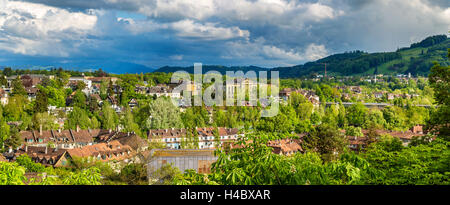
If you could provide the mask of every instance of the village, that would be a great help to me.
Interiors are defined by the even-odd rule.
[[[31,158],[33,162],[52,167],[71,167],[71,160],[80,158],[87,162],[106,162],[112,164],[123,164],[141,163],[146,164],[149,176],[166,164],[172,164],[180,170],[194,169],[199,173],[210,173],[211,166],[217,159],[213,151],[218,148],[227,150],[242,148],[237,142],[253,131],[235,127],[200,127],[148,129],[144,132],[136,132],[126,128],[120,123],[108,129],[100,127],[81,129],[79,124],[75,124],[71,129],[67,127],[68,117],[74,109],[74,103],[77,93],[84,93],[82,105],[94,103],[96,107],[102,107],[105,102],[119,117],[127,109],[136,111],[140,109],[140,104],[143,95],[152,100],[160,98],[179,99],[180,104],[177,109],[182,113],[191,108],[183,103],[183,94],[174,92],[174,88],[183,83],[155,83],[151,85],[144,80],[132,85],[135,94],[141,96],[141,99],[131,98],[124,103],[123,98],[125,88],[120,77],[96,77],[83,75],[79,77],[69,77],[63,87],[69,91],[62,107],[49,104],[46,112],[51,115],[55,125],[49,129],[45,124],[40,124],[38,129],[21,130],[18,135],[20,140],[16,147],[9,146],[2,144],[4,151],[0,157],[2,161],[13,162],[20,156],[25,154]],[[334,90],[341,91],[336,98],[341,98],[344,102],[338,103],[321,102],[320,98],[313,89],[299,89],[286,87],[280,90],[278,100],[284,105],[288,105],[292,101],[291,96],[299,95],[312,105],[312,110],[319,110],[322,104],[326,103],[325,107],[343,105],[347,107],[352,105],[345,102],[355,97],[367,99],[369,95],[359,86],[336,86]],[[13,75],[5,78],[5,82],[0,90],[2,106],[7,106],[11,95],[16,95],[14,88],[19,81],[19,89],[24,89],[28,102],[36,102],[41,88],[50,81],[56,81],[56,75],[25,74],[17,76]],[[268,141],[267,146],[272,148],[274,154],[287,156],[306,152],[303,144],[303,138],[309,133],[292,131],[293,137]],[[400,131],[381,129],[374,130],[377,136],[387,135],[400,139],[404,146],[408,145],[414,137],[422,137],[426,135],[422,125],[414,125],[411,129]],[[347,138],[349,149],[358,152],[367,147],[370,142],[369,136],[370,130],[363,129],[355,134],[344,130],[339,131]],[[418,95],[410,95],[394,94],[383,91],[370,94],[374,99],[384,98],[388,102],[397,98],[406,99],[417,97]],[[188,81],[186,90],[194,95],[202,93],[202,86]],[[207,114],[206,122],[214,122],[216,109],[206,106],[204,108]],[[254,82],[245,78],[244,83],[245,88],[250,89],[258,85]],[[18,121],[7,121],[8,126],[19,127],[24,122]],[[366,103],[365,107],[384,107],[383,103]],[[226,90],[232,95],[237,86],[230,87],[226,86]],[[252,105],[247,101],[242,106],[256,109],[257,105]],[[108,91],[104,92],[106,84]],[[186,161],[196,161],[190,164]],[[263,103],[263,107],[269,106]]]

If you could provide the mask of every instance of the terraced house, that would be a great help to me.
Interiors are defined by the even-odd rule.
[[[210,127],[208,128],[196,128],[194,133],[187,129],[154,129],[149,131],[148,136],[149,141],[156,141],[165,143],[168,148],[175,149],[181,149],[182,140],[187,140],[190,136],[198,138],[198,149],[216,149],[216,142],[219,141],[221,146],[222,146],[228,142],[231,142],[237,139],[238,137],[244,135],[239,133],[237,128],[228,128],[218,127],[218,134],[215,133],[215,128]],[[220,139],[216,139],[217,134]]]

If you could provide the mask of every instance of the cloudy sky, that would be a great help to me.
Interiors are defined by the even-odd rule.
[[[254,65],[266,67],[284,66],[300,64],[335,53],[359,49],[370,52],[391,51],[422,39],[430,35],[449,34],[450,28],[450,1],[444,0],[76,0],[65,1],[61,0],[0,0],[0,65],[52,65],[107,66],[116,62],[135,64],[156,68],[166,65],[174,65],[189,66],[196,62],[207,64],[238,65]]]

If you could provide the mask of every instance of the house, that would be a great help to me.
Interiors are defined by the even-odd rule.
[[[46,166],[61,167],[69,165],[69,161],[71,158],[70,154],[68,153],[66,149],[52,148],[46,146],[44,147],[40,147],[23,145],[19,149],[15,150],[9,149],[9,151],[3,154],[6,159],[10,162],[15,161],[19,155],[27,154],[35,163],[40,163]]]
[[[300,139],[283,139],[271,140],[267,142],[267,146],[272,148],[272,153],[286,156],[290,156],[298,152],[302,152],[304,151],[301,146],[302,142],[302,141],[301,137]],[[249,141],[246,141],[245,145],[240,144],[232,143],[230,148],[233,149],[238,149],[243,148],[254,141],[250,140],[247,140]]]
[[[423,130],[423,126],[421,125],[416,125],[412,127],[411,130],[413,133],[420,134],[424,134]]]
[[[291,93],[295,91],[294,89],[290,88],[286,88],[282,89],[279,93],[280,97],[284,99],[285,100],[286,100],[290,97]]]
[[[279,93],[280,97],[285,100],[289,100],[288,99],[292,94],[294,92],[302,95],[314,105],[317,106],[320,104],[320,100],[319,96],[316,95],[314,91],[306,90],[302,89],[284,88]]]
[[[147,94],[151,96],[154,96],[159,97],[164,96],[174,98],[180,98],[181,96],[179,92],[173,92],[173,89],[169,87],[165,86],[155,86],[148,88]]]
[[[280,139],[276,140],[273,140],[269,141],[267,146],[274,148],[272,152],[276,154],[288,156],[292,155],[298,152],[303,152],[303,150],[301,146],[300,147],[301,141],[302,140],[290,139]]]
[[[387,100],[394,100],[395,99],[395,95],[391,93],[388,93],[387,96]]]
[[[122,145],[118,140],[114,140],[107,143],[100,143],[92,145],[85,146],[81,148],[78,148],[67,150],[70,155],[73,157],[87,158],[88,162],[101,161],[110,161],[114,160],[119,161],[127,161],[127,159],[132,157],[135,153],[131,147],[127,145]]]
[[[349,143],[348,147],[352,150],[354,151],[358,151],[363,149],[366,148],[367,144],[367,139],[366,137],[348,136],[347,135],[347,139]]]
[[[91,84],[101,84],[103,80],[104,81],[109,82],[111,81],[114,84],[120,79],[116,77],[97,77],[89,76],[85,76],[84,79],[89,80],[93,83]]]
[[[376,92],[372,95],[374,95],[374,97],[378,99],[383,97],[384,93],[382,92]]]
[[[362,92],[362,88],[359,86],[350,86],[350,90],[355,93],[361,93]]]
[[[90,130],[81,130],[78,128],[75,130],[56,130],[58,131],[50,130],[45,131],[41,129],[40,131],[30,130],[32,131],[21,131],[20,135],[24,143],[24,144],[34,146],[43,147],[47,146],[51,144],[58,148],[70,149],[83,146],[95,144],[95,138],[99,135],[100,131],[99,129]]]
[[[189,135],[198,137],[198,149],[216,149],[216,142],[219,141],[221,146],[230,141],[235,141],[239,136],[243,135],[238,133],[238,129],[234,128],[225,128],[221,127],[217,128],[219,133],[216,133],[215,134],[215,130],[212,126],[208,128],[198,128],[194,129],[194,134],[191,130],[182,128],[183,129],[153,129],[148,132],[148,139],[151,141],[156,141],[165,143],[168,148],[175,149],[182,149],[181,144],[182,140],[186,140]],[[216,134],[221,138],[216,140]]]
[[[142,152],[148,149],[148,142],[133,132],[126,132],[128,133],[122,132],[118,132],[110,130],[106,132],[104,131],[99,134],[96,139],[100,143],[107,143],[112,141],[115,140],[119,142],[124,145],[130,146],[134,151],[138,152]]]
[[[36,98],[37,94],[37,93],[39,89],[34,87],[26,87],[25,89],[27,93],[28,97],[29,100],[34,99]]]
[[[0,102],[3,106],[4,105],[8,104],[9,101],[8,94],[3,88],[0,88]]]
[[[128,104],[131,109],[136,108],[134,107],[138,107],[138,103],[136,99],[134,98],[130,100]]]

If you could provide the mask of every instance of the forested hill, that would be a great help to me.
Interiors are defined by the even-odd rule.
[[[327,67],[327,75],[362,75],[385,74],[405,74],[410,73],[414,75],[427,75],[434,61],[438,62],[442,65],[450,65],[450,63],[447,59],[447,49],[450,48],[450,39],[445,35],[437,35],[428,37],[420,42],[414,43],[409,47],[401,48],[394,52],[370,53],[359,51],[354,51],[331,55],[316,61],[290,67],[281,67],[273,68],[270,70],[280,71],[279,75],[283,78],[300,77],[315,75],[320,74],[324,74],[325,63]],[[227,71],[234,71],[241,70],[245,72],[252,70],[257,72],[268,69],[254,66],[237,66],[229,67],[217,65],[203,65],[203,73],[213,70],[220,71],[223,75]],[[183,70],[193,74],[194,67],[174,67],[164,66],[153,72],[173,72]]]
[[[434,61],[441,63],[441,65],[448,65],[450,64],[446,57],[448,48],[450,48],[450,39],[445,35],[438,35],[429,37],[406,48],[401,48],[394,52],[372,53],[368,53],[361,51],[355,51],[332,55],[313,62],[309,62],[304,64],[291,67],[278,67],[271,70],[280,70],[280,77],[305,76],[320,74],[324,74],[324,68],[326,63],[328,75],[353,75],[388,74],[407,73],[423,75],[427,75]]]

